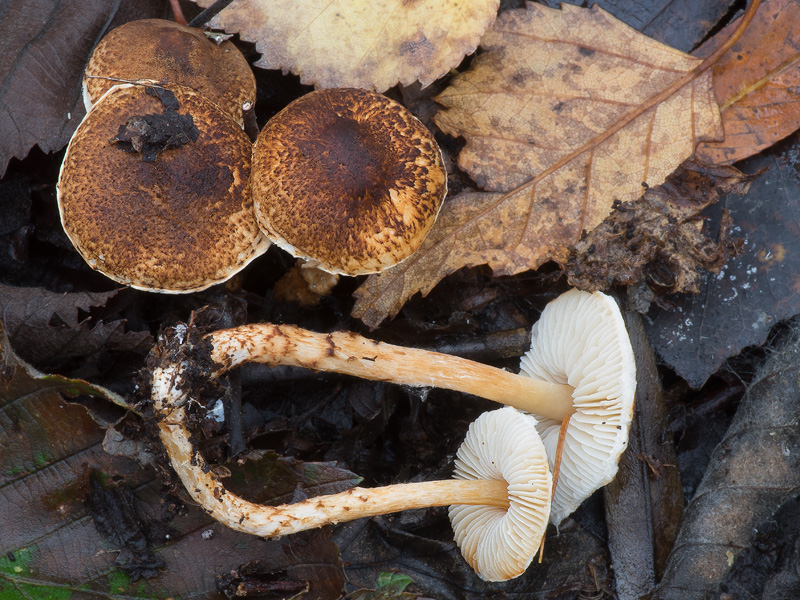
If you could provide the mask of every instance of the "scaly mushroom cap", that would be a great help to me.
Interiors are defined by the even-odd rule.
[[[615,300],[604,294],[570,290],[547,305],[532,331],[531,349],[521,360],[521,374],[555,383],[566,383],[576,388],[573,394],[575,413],[571,416],[566,435],[550,519],[556,526],[597,489],[615,478],[619,457],[627,446],[636,388],[635,360],[623,319]],[[552,469],[555,459],[561,422],[543,417],[536,426],[546,446]]]
[[[84,100],[87,110],[111,87],[121,82],[145,79],[186,86],[198,91],[228,112],[242,126],[242,104],[256,101],[256,83],[251,68],[240,51],[229,40],[218,44],[198,29],[187,27],[171,21],[156,19],[146,19],[129,22],[111,31],[98,43],[87,65],[84,76]]]
[[[293,102],[267,123],[256,141],[253,159],[253,197],[259,224],[275,243],[292,255],[309,260],[312,265],[332,273],[355,275],[378,272],[405,259],[417,249],[434,223],[446,191],[446,175],[438,146],[430,133],[407,109],[380,94],[354,89],[324,89],[308,94]]]
[[[253,214],[249,184],[251,144],[246,134],[218,106],[191,89],[179,86],[121,85],[108,90],[87,115],[71,139],[61,169],[57,190],[62,225],[73,244],[88,264],[114,280],[138,289],[176,293],[196,291],[230,278],[270,245],[259,229]],[[147,91],[165,90],[164,102]]]
[[[519,576],[526,570],[538,550],[548,521],[552,490],[552,479],[544,446],[536,430],[536,419],[511,407],[484,413],[471,424],[465,439],[457,454],[454,479],[504,479],[508,484],[509,507],[506,511],[497,507],[457,505],[448,510],[456,541],[465,559],[481,578],[491,581],[502,581]]]

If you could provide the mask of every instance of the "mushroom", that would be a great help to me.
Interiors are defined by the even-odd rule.
[[[435,220],[446,192],[446,174],[438,146],[429,131],[403,106],[379,94],[357,89],[323,89],[308,94],[291,103],[267,123],[259,135],[254,148],[252,183],[255,210],[259,224],[272,241],[292,255],[309,261],[310,265],[331,273],[350,275],[376,273],[405,259],[418,248]]]
[[[635,358],[623,319],[616,302],[610,297],[599,292],[591,294],[572,289],[547,305],[537,323],[533,326],[531,348],[521,360],[520,374],[558,384],[565,384],[574,387],[574,413],[565,420],[532,411],[542,417],[537,427],[546,445],[555,479],[551,522],[557,525],[595,491],[615,478],[620,456],[627,446],[628,436],[634,405],[636,382]]]
[[[146,19],[126,23],[112,30],[97,45],[86,67],[83,83],[84,101],[87,111],[109,89],[118,83],[145,79],[186,86],[196,90],[220,106],[242,127],[243,121],[242,108],[245,103],[254,104],[256,97],[256,85],[254,76],[248,62],[232,42],[226,40],[218,43],[200,30],[169,21],[157,19]]]
[[[449,355],[380,343],[346,332],[319,334],[288,325],[256,324],[216,332],[210,335],[212,361],[229,368],[246,361],[297,366],[414,386],[434,386],[473,394],[530,412],[541,418],[540,431],[547,447],[554,479],[552,522],[558,524],[594,491],[614,478],[621,453],[626,449],[635,395],[635,363],[629,338],[616,302],[605,294],[570,290],[548,304],[533,329],[531,349],[523,358],[519,375]]]
[[[230,278],[268,248],[269,242],[261,233],[253,214],[249,182],[251,146],[249,138],[225,112],[198,92],[182,86],[150,83],[118,85],[108,90],[84,118],[70,141],[60,172],[57,193],[62,224],[73,245],[90,266],[114,280],[137,289],[174,293],[198,291]]]
[[[335,495],[319,496],[291,504],[272,507],[252,503],[228,491],[193,447],[185,423],[188,392],[182,375],[187,364],[176,361],[154,369],[152,384],[153,405],[160,416],[158,423],[160,435],[174,468],[190,496],[218,521],[235,530],[265,537],[280,536],[330,524],[408,509],[459,504],[450,510],[456,540],[465,558],[481,577],[494,581],[506,580],[522,574],[535,556],[547,524],[552,488],[552,480],[541,440],[536,432],[536,419],[511,408],[485,413],[471,426],[457,455],[454,479],[388,486],[370,489],[356,487]]]

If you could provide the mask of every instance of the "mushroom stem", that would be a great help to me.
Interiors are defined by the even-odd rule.
[[[433,386],[475,395],[539,415],[561,421],[573,414],[573,386],[552,383],[521,375],[458,357],[426,350],[397,346],[368,339],[352,332],[314,333],[292,325],[252,324],[232,329],[218,331],[208,335],[212,345],[211,357],[224,371],[245,362],[298,366],[319,371],[331,371],[363,378],[420,387]]]
[[[174,386],[178,367],[155,372],[154,387],[155,406],[163,417],[158,424],[160,435],[174,468],[192,499],[199,504],[214,518],[232,529],[264,537],[280,536],[335,523],[410,509],[458,504],[491,506],[507,510],[509,506],[508,485],[504,480],[477,480],[457,479],[393,485],[371,489],[356,487],[338,494],[315,497],[292,504],[276,506],[266,506],[250,502],[228,491],[207,466],[201,454],[194,450],[185,422],[186,406],[174,407],[181,396]]]

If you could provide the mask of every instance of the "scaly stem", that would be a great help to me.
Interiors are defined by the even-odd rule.
[[[396,346],[368,339],[352,332],[314,333],[292,325],[252,324],[232,329],[218,331],[209,335],[213,347],[211,358],[226,370],[245,362],[298,366],[317,371],[330,371],[368,379],[421,387],[431,386],[472,394],[542,416],[562,421],[574,412],[572,395],[574,388],[568,385],[551,383],[516,374],[462,358],[425,350]]]

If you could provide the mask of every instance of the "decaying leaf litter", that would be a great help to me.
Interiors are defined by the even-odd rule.
[[[302,467],[307,460],[338,460],[370,483],[435,478],[446,468],[445,457],[457,447],[467,423],[488,407],[476,400],[449,397],[433,391],[424,404],[418,396],[382,385],[362,384],[330,376],[312,376],[280,368],[275,372],[257,369],[244,373],[243,431],[240,434],[257,448],[276,450],[294,458],[296,465],[316,482],[314,467]],[[240,559],[207,571],[239,580],[240,589],[265,591],[309,589],[310,594],[333,598],[340,593],[345,571],[352,586],[375,589],[380,581],[378,572],[400,569],[416,582],[410,589],[435,597],[466,597],[498,588],[475,581],[474,575],[462,569],[438,512],[400,515],[336,529],[335,540],[348,567],[332,556],[336,547],[325,532],[322,538],[271,543],[251,565]],[[485,359],[516,369],[515,360],[508,360],[509,348],[519,348],[518,331],[530,327],[545,301],[564,285],[548,265],[537,274],[495,277],[485,267],[454,273],[434,288],[428,298],[413,297],[394,321],[385,323],[372,334],[388,341],[449,345],[450,348],[489,353]],[[43,176],[35,165],[48,165],[48,159],[36,151],[27,161],[14,162],[2,182],[2,201],[16,209],[4,212],[0,232],[9,242],[3,258],[4,284],[42,288],[58,292],[111,292],[114,288],[73,259],[54,218],[48,194],[52,193],[53,175]],[[85,373],[121,392],[130,392],[130,372],[141,366],[142,350],[131,342],[156,333],[159,326],[187,319],[189,310],[220,301],[220,293],[209,293],[192,299],[152,299],[135,292],[121,292],[122,301],[110,298],[104,304],[78,308],[76,322],[61,316],[48,319],[45,328],[60,329],[67,340],[70,330],[113,324],[102,346],[79,347],[67,361],[68,346],[61,361],[55,352],[48,370],[74,376]],[[595,595],[613,591],[602,520],[589,503],[558,536],[550,534],[543,566],[502,589],[505,593]],[[301,309],[290,303],[275,302],[270,293],[271,286],[290,267],[290,260],[272,252],[236,283],[251,320],[270,320],[302,324],[319,331],[360,328],[359,324],[348,316],[355,282],[344,282],[317,309]],[[733,259],[748,276],[754,268],[774,304],[759,306],[763,336],[768,325],[794,313],[788,300],[792,296],[792,276],[785,263],[791,257],[791,223],[777,216],[765,226],[756,214],[771,204],[758,203],[752,226],[738,249],[744,252]],[[219,549],[236,537],[221,528],[190,527],[186,535],[167,538],[178,519],[193,518],[195,524],[204,522],[201,514],[172,517],[169,511],[180,510],[181,502],[157,500],[160,483],[142,487],[136,462],[119,471],[101,465],[100,472],[116,473],[107,487],[128,487],[134,491],[134,508],[146,525],[157,556],[180,556],[186,548],[220,543]],[[668,404],[673,407],[672,427],[677,427],[678,467],[655,456],[635,457],[653,479],[664,470],[684,469],[685,455],[697,458],[697,441],[690,440],[694,415],[714,415],[714,430],[722,435],[740,385],[722,373],[696,394],[681,392],[680,382],[667,372]],[[65,585],[79,598],[82,576],[75,569],[67,572],[48,567],[48,550],[64,540],[74,541],[75,529],[45,529],[23,536],[0,563],[3,589],[18,595]],[[88,545],[109,544],[110,534],[99,534],[86,517],[84,500],[92,488],[88,476],[34,506],[56,523],[66,513],[90,535]],[[92,579],[95,594],[132,593],[139,597],[158,595],[157,588],[145,586],[166,584],[169,567],[154,579],[130,583],[137,570],[104,566],[112,564],[115,557],[96,557],[92,567],[106,574]],[[302,92],[299,84],[276,73],[256,72],[268,104],[262,110],[261,119]],[[778,175],[773,184],[788,191],[796,180],[796,139],[790,138],[764,157]],[[226,441],[235,435],[223,425],[208,419],[198,420],[207,453],[222,463],[228,453]],[[43,441],[30,451],[30,472],[51,478],[60,462],[50,455]],[[204,594],[217,590],[215,578],[184,561],[181,565],[192,575],[174,590],[201,590]],[[765,65],[766,73],[792,74],[797,55],[790,37],[779,53],[762,52],[765,57],[779,56],[778,67]],[[654,299],[663,304],[693,298],[684,294],[675,297],[657,295],[658,287],[639,283],[631,295],[641,306]],[[148,446],[136,417],[121,420],[115,430],[129,440]],[[783,15],[791,15],[795,4],[765,2],[761,8],[779,25]],[[700,275],[706,282],[722,281],[744,297],[750,294],[730,276]],[[736,207],[743,203],[741,197],[722,197],[732,215],[734,240],[737,236]],[[772,248],[771,227],[787,227],[787,242]],[[752,582],[736,581],[736,567],[724,584],[730,590],[754,587]],[[719,366],[723,354],[732,355],[742,346],[716,350],[710,362],[703,353],[703,361]],[[245,467],[262,464],[269,473],[273,454],[245,462]],[[788,580],[780,577],[782,565],[774,562],[773,588]],[[455,159],[455,142],[441,138],[449,158]],[[32,306],[46,313],[45,295],[32,298]],[[81,372],[80,357],[92,352],[91,368]],[[250,381],[268,382],[271,390],[249,388]],[[556,567],[553,561],[567,552],[574,559]],[[27,154],[26,140],[7,156]],[[785,127],[783,135],[792,133],[789,117],[777,119]],[[700,442],[709,452],[715,442],[713,434]],[[651,309],[650,315],[680,315],[680,312]],[[24,488],[4,486],[4,499]],[[699,386],[716,367],[690,381]],[[756,78],[766,88],[780,77]],[[651,339],[656,339],[655,320],[647,320]],[[115,344],[127,337],[130,345],[116,351]],[[461,402],[455,421],[450,401]],[[768,513],[774,510],[765,500],[756,501]],[[684,48],[696,47],[708,29]],[[718,319],[721,324],[730,320],[724,309]],[[448,82],[434,84],[441,96]],[[703,304],[717,301],[708,291]],[[764,231],[763,242],[749,232]],[[688,219],[700,230],[702,220]],[[22,421],[16,434],[25,438]],[[682,457],[679,449],[695,445]],[[228,465],[236,479],[238,465]],[[485,257],[475,259],[475,265],[485,264]],[[31,550],[31,540],[44,539]],[[710,231],[710,240],[724,239]],[[730,387],[731,393],[719,392],[720,387]],[[687,317],[678,321],[690,329]],[[17,414],[4,406],[4,415]],[[702,323],[716,332],[713,322]],[[697,536],[691,529],[680,535]],[[23,65],[25,47],[18,54]],[[34,349],[36,333],[29,334]],[[20,482],[26,481],[23,473],[18,473]]]

